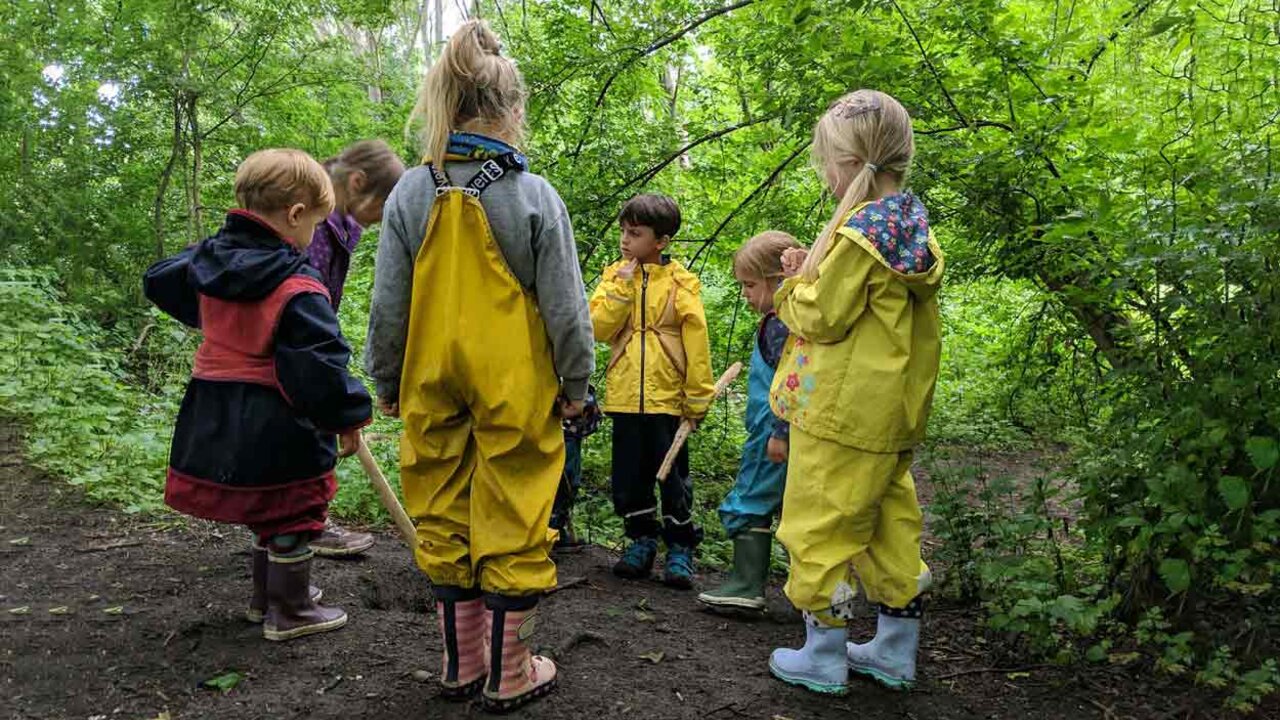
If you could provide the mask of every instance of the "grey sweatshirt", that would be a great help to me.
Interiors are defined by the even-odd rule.
[[[555,189],[539,175],[516,171],[491,184],[479,198],[497,243],[517,281],[535,297],[551,343],[556,372],[560,377],[564,393],[570,400],[584,400],[595,362],[592,326],[568,211]],[[424,239],[426,225],[435,195],[435,185],[427,168],[418,167],[405,172],[386,202],[377,256],[364,368],[374,378],[378,397],[394,402],[398,399],[408,328],[415,258]],[[450,162],[446,169],[452,183],[463,185],[479,171],[480,162]]]

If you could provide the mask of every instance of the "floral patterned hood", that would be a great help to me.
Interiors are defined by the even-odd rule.
[[[899,193],[860,206],[851,215],[843,230],[847,236],[851,230],[861,238],[854,237],[884,265],[898,274],[917,297],[930,297],[935,294],[941,279],[941,273],[932,272],[938,268],[936,248],[930,231],[926,207],[913,193]]]

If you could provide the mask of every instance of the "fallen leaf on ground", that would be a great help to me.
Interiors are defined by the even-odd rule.
[[[661,663],[665,656],[665,652],[661,651],[655,651],[655,652],[639,655],[640,659],[650,660],[654,665]]]
[[[205,680],[199,684],[203,688],[220,690],[224,693],[228,693],[247,677],[239,671],[231,670]]]

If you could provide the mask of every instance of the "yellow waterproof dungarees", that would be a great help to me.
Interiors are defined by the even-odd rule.
[[[482,190],[512,168],[490,159],[465,188],[455,187],[428,161],[437,189],[414,269],[412,298],[400,398],[404,432],[401,448],[401,477],[407,512],[416,520],[419,543],[415,558],[434,584],[512,596],[534,595],[556,586],[556,569],[548,554],[555,535],[547,527],[564,460],[563,434],[554,410],[559,388],[547,333],[534,299],[512,274],[493,237],[479,197]]]

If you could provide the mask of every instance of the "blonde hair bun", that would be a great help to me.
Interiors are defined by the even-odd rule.
[[[421,125],[420,140],[428,157],[441,163],[447,150],[449,133],[470,123],[479,123],[502,140],[518,145],[524,136],[521,120],[525,99],[524,81],[514,62],[501,54],[501,41],[483,20],[472,20],[465,23],[450,37],[439,58],[428,71],[420,88],[416,105],[410,117],[410,126]]]

